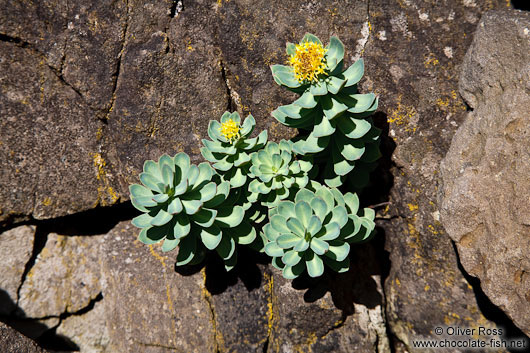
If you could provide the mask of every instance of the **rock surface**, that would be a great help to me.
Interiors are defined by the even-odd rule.
[[[8,326],[0,322],[0,345],[3,353],[46,353],[46,351],[40,347],[34,342]]]
[[[108,333],[110,342],[106,349],[110,352],[133,352],[142,351],[148,353],[175,351],[180,352],[213,352],[215,344],[214,333],[211,321],[213,317],[206,297],[203,274],[197,273],[191,276],[182,276],[174,271],[175,253],[165,255],[155,246],[146,246],[136,240],[138,230],[128,222],[122,222],[105,236],[103,251],[103,272],[104,278],[103,301]]]
[[[318,2],[274,1],[265,5],[255,0],[208,1],[85,1],[80,4],[59,0],[52,7],[42,2],[7,2],[0,13],[0,114],[5,118],[0,121],[0,225],[19,221],[59,217],[76,212],[95,225],[106,218],[108,209],[98,208],[92,213],[82,211],[127,200],[129,183],[136,181],[144,160],[185,150],[198,163],[200,139],[205,137],[208,121],[228,109],[255,115],[258,131],[267,128],[273,141],[295,134],[269,116],[271,110],[294,97],[274,83],[268,65],[285,62],[284,42],[299,40],[305,32],[313,32],[326,42],[330,35],[337,34],[346,45],[346,65],[363,56],[367,71],[361,83],[361,92],[375,91],[382,99],[375,121],[391,137],[382,141],[386,158],[374,176],[374,186],[360,198],[370,205],[390,200],[390,206],[378,215],[379,234],[375,244],[355,250],[351,257],[361,259],[355,271],[319,283],[289,283],[258,261],[249,275],[244,268],[224,279],[222,289],[211,284],[216,274],[208,270],[184,276],[173,271],[174,254],[162,255],[156,247],[147,247],[134,241],[137,231],[126,221],[112,230],[89,235],[81,228],[65,234],[53,230],[45,249],[53,249],[55,260],[41,252],[29,273],[39,274],[39,283],[24,279],[24,307],[30,320],[48,316],[48,326],[69,337],[85,351],[127,351],[165,352],[169,351],[226,352],[346,351],[351,347],[365,352],[410,351],[414,339],[433,336],[432,330],[439,325],[496,327],[480,310],[473,290],[460,270],[454,249],[439,220],[440,210],[437,201],[440,162],[467,110],[457,91],[458,70],[480,17],[488,9],[506,7],[505,0],[444,1],[434,4],[413,0],[396,1]],[[85,269],[94,275],[91,289],[80,289],[81,296],[63,295],[68,287],[77,289]],[[58,243],[78,244],[89,261],[82,263],[73,246],[62,255]],[[22,279],[16,276],[7,280],[14,289]],[[82,332],[83,321],[90,322],[92,333]],[[40,301],[55,296],[58,301],[51,306]],[[77,275],[65,281],[65,269]],[[27,263],[25,249],[18,262]],[[44,263],[56,272],[45,274]],[[59,286],[48,294],[41,288]],[[384,239],[389,255],[380,247]]]
[[[481,286],[492,302],[505,311],[526,334],[530,335],[530,225],[530,212],[528,208],[530,191],[530,155],[528,147],[530,143],[530,117],[528,109],[530,102],[530,14],[518,11],[493,12],[484,15],[475,34],[474,40],[464,60],[460,78],[460,93],[473,109],[455,134],[449,151],[442,163],[443,188],[440,193],[443,225],[452,239],[456,242],[462,263],[467,272],[480,279]]]
[[[18,291],[22,283],[26,264],[30,259],[32,254],[35,235],[35,226],[20,226],[4,232],[0,234],[0,272],[2,275],[0,278],[0,315],[8,315],[16,309],[16,304],[18,300]]]
[[[25,316],[32,318],[43,318],[53,316],[57,317],[64,313],[74,313],[86,307],[101,293],[100,274],[101,260],[99,247],[102,241],[102,236],[83,237],[67,236],[50,233],[48,237],[45,246],[37,257],[34,265],[29,272],[20,290],[19,306],[23,311]]]

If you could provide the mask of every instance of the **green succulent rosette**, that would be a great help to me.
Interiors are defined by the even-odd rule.
[[[380,157],[379,148],[379,138],[380,130],[374,127],[372,119],[366,119],[378,108],[378,99],[373,93],[363,94],[358,93],[357,85],[364,73],[364,63],[361,58],[343,72],[344,46],[338,38],[332,36],[322,59],[325,69],[312,80],[297,80],[297,66],[272,65],[273,77],[277,83],[299,93],[300,97],[291,104],[279,107],[271,113],[274,118],[284,125],[302,130],[300,135],[293,148],[297,154],[314,156],[316,162],[322,161],[324,165],[322,178],[329,187],[337,187],[343,184],[347,175],[356,168],[366,170],[356,172],[352,177],[357,188],[362,188],[368,173],[373,167],[372,163]],[[293,62],[293,55],[309,55],[299,47],[304,43],[311,42],[322,45],[320,41],[315,35],[307,34],[298,46],[287,43],[287,53]],[[310,63],[315,57],[305,57],[299,62]],[[313,68],[307,67],[308,72]]]
[[[132,224],[141,229],[138,238],[143,244],[153,244],[162,242],[162,251],[167,252],[179,247],[176,266],[199,263],[208,250],[215,250],[223,259],[228,270],[234,267],[237,260],[236,244],[251,244],[256,237],[256,231],[244,218],[245,212],[242,206],[235,205],[230,195],[230,183],[222,180],[207,162],[197,165],[191,164],[189,156],[184,153],[178,153],[173,158],[165,154],[156,162],[150,159],[144,163],[143,172],[139,177],[142,184],[134,184],[130,186],[131,202],[142,214],[132,220]]]
[[[292,149],[293,142],[282,140],[279,144],[269,141],[263,149],[256,152],[251,155],[252,164],[249,175],[253,179],[250,183],[248,189],[250,193],[248,197],[249,202],[255,202],[260,201],[262,205],[270,208],[275,206],[282,200],[288,197],[292,191],[306,186],[309,180],[307,173],[312,167],[312,162],[309,160],[302,160],[296,159]]]
[[[329,188],[312,181],[308,189],[302,189],[297,192],[294,201],[282,201],[275,207],[270,210],[269,217],[270,222],[263,227],[262,237],[266,239],[265,252],[273,258],[272,262],[273,266],[281,270],[285,278],[293,279],[301,275],[306,269],[310,277],[318,277],[323,274],[325,265],[337,272],[346,272],[349,267],[349,258],[350,244],[367,241],[374,233],[375,225],[374,221],[375,213],[371,208],[365,208],[363,217],[359,215],[359,201],[356,194],[348,193],[344,195],[336,188]]]
[[[257,137],[250,138],[255,126],[255,119],[249,114],[242,124],[240,116],[237,112],[232,113],[226,112],[221,117],[220,121],[213,120],[209,122],[208,133],[211,140],[204,139],[202,140],[204,147],[201,148],[201,153],[206,160],[210,162],[217,172],[224,180],[229,181],[232,188],[239,188],[246,184],[248,179],[247,177],[250,166],[250,154],[255,151],[263,147],[267,141],[267,130],[262,131]]]

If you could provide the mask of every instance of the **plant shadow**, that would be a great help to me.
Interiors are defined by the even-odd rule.
[[[69,352],[80,351],[79,347],[67,337],[56,333],[56,329],[59,324],[51,328],[40,322],[38,320],[27,318],[23,310],[14,302],[6,291],[0,289],[0,321],[1,322],[36,342],[40,347],[50,352]]]
[[[350,261],[350,269],[344,273],[335,273],[328,268],[320,278],[310,278],[306,273],[292,281],[292,287],[297,290],[304,291],[304,300],[309,303],[319,300],[329,291],[334,305],[343,312],[345,316],[352,315],[355,310],[355,304],[361,304],[369,308],[374,308],[383,304],[382,284],[387,276],[390,268],[389,255],[384,249],[385,237],[384,228],[376,227],[375,236],[368,242],[361,244],[353,244],[349,255]],[[222,259],[215,253],[208,254],[202,263],[191,266],[175,266],[175,271],[184,276],[196,274],[204,268],[206,289],[213,295],[222,294],[230,287],[235,286],[240,280],[249,292],[262,287],[264,267],[270,264],[270,258],[264,254],[255,251],[246,247],[238,247],[238,262],[233,270],[226,272]],[[371,181],[363,191],[359,193],[362,207],[371,207],[376,209],[388,204],[390,191],[394,180],[391,170],[393,166],[391,158],[396,146],[393,140],[388,136],[389,128],[386,113],[378,112],[372,115],[375,127],[382,129],[380,147],[382,156],[379,160],[378,166],[371,174]]]

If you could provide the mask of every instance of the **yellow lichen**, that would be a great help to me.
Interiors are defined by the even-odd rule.
[[[414,211],[418,210],[419,206],[415,204],[409,203],[407,204],[410,211]]]
[[[230,119],[224,123],[221,124],[220,132],[222,136],[224,136],[229,142],[233,142],[234,141],[240,137],[240,129],[239,124],[234,121]]]
[[[295,77],[301,83],[310,82],[317,82],[320,75],[326,74],[325,70],[327,68],[325,56],[327,50],[321,44],[310,41],[307,41],[300,44],[295,45],[296,50],[294,55],[289,58],[289,64],[293,69]]]
[[[51,199],[48,197],[46,197],[42,202],[43,205],[45,206],[49,206],[51,203]]]

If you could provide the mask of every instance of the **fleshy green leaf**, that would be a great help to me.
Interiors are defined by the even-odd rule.
[[[332,36],[328,45],[328,49],[326,54],[327,58],[330,62],[334,63],[334,65],[330,66],[328,64],[330,72],[331,71],[333,71],[335,67],[339,62],[343,60],[344,54],[344,46],[340,40],[335,36]]]
[[[211,227],[214,222],[216,218],[217,212],[217,210],[214,210],[203,208],[201,210],[196,213],[192,216],[193,221],[200,226],[206,228]]]
[[[346,205],[347,205],[351,214],[357,214],[359,207],[359,200],[358,196],[354,193],[347,193],[344,197]]]
[[[322,43],[319,38],[314,35],[310,33],[306,33],[302,39],[300,43],[309,42],[313,42],[322,46]]]
[[[346,82],[346,80],[343,80],[335,76],[330,76],[327,82],[327,88],[329,92],[333,94],[337,94],[342,88]]]
[[[340,262],[344,260],[348,255],[350,250],[350,245],[348,244],[349,243],[336,241],[335,243],[330,244],[329,249],[329,250],[326,254],[326,256],[328,256],[333,259]]]
[[[194,258],[197,245],[196,241],[196,237],[191,235],[184,237],[180,241],[176,264],[178,266],[185,265],[191,262]]]
[[[288,233],[291,231],[290,230],[287,226],[287,220],[283,215],[279,214],[275,215],[273,215],[270,219],[270,223],[271,225],[277,232],[282,233]]]
[[[174,199],[169,205],[167,208],[167,212],[171,214],[176,214],[182,212],[182,201],[181,203],[179,199]]]
[[[222,233],[219,227],[215,226],[214,226],[207,228],[203,228],[200,233],[200,236],[203,243],[209,250],[213,250],[214,249],[218,246],[221,241],[222,237]]]
[[[308,272],[308,274],[312,277],[318,277],[322,275],[324,271],[324,267],[322,259],[318,256],[316,254],[312,253],[312,254],[306,261],[306,265]]]
[[[348,96],[351,98],[355,100],[356,101],[354,106],[352,107],[350,104],[350,108],[347,110],[352,113],[361,113],[369,109],[372,105],[375,99],[375,95],[372,93],[368,93],[370,94],[355,94]]]
[[[288,249],[293,247],[294,246],[300,241],[300,237],[297,236],[293,234],[282,234],[276,239],[276,244],[277,242],[278,246],[284,249]]]
[[[173,239],[166,238],[163,243],[162,248],[161,248],[163,252],[168,252],[173,250],[177,247],[180,242],[180,239],[176,239],[172,238]]]
[[[323,111],[326,117],[330,120],[334,119],[335,118],[345,111],[348,110],[348,106],[345,104],[339,101],[334,98],[327,96],[326,96],[322,98],[322,103]]]
[[[138,198],[139,197],[148,197],[153,196],[153,194],[151,190],[145,187],[138,184],[134,184],[129,186],[130,194],[131,192],[132,197]]]
[[[299,263],[301,259],[301,257],[298,252],[297,252],[293,250],[289,250],[291,251],[287,251],[282,257],[282,261],[285,265],[289,266],[293,266]]]
[[[178,239],[184,237],[190,233],[191,227],[188,217],[184,214],[180,214],[175,217],[175,224],[173,227],[173,232],[174,238]]]
[[[186,213],[186,214],[191,215],[192,215],[198,212],[198,211],[203,204],[200,200],[181,200],[183,206]]]
[[[219,210],[216,219],[216,221],[220,227],[226,228],[230,228],[238,226],[242,222],[245,212],[241,206],[235,206],[231,209],[227,208]]]
[[[157,202],[158,203],[162,203],[166,202],[169,198],[170,197],[166,194],[157,194],[152,196],[153,201]]]
[[[298,219],[294,218],[289,218],[286,223],[291,232],[299,236],[300,237],[304,237],[305,235],[305,229],[303,225]]]
[[[131,222],[135,227],[141,228],[150,227],[151,225],[151,220],[154,218],[149,215],[150,214],[145,213],[141,215],[134,218]]]
[[[214,198],[217,192],[217,186],[215,182],[209,182],[209,183],[205,185],[201,188],[199,192],[200,194],[200,201],[203,203],[209,201]]]
[[[318,103],[318,99],[309,92],[311,91],[306,91],[296,100],[292,103],[295,105],[303,108],[310,109],[314,108],[317,104]]]
[[[270,256],[273,257],[283,256],[284,252],[284,250],[277,245],[278,244],[274,242],[270,242],[265,245],[265,253]]]
[[[172,215],[163,210],[159,210],[157,215],[151,220],[151,225],[156,226],[161,226],[167,224],[173,217]]]
[[[151,174],[145,173],[146,172],[139,174],[139,177],[142,183],[150,189],[157,192],[162,193],[166,190],[164,190],[165,186],[164,183],[160,180],[156,178]]]
[[[322,222],[321,222],[320,218],[315,215],[312,215],[310,219],[307,228],[307,230],[310,234],[312,236],[319,232],[322,227]]]
[[[335,127],[329,122],[328,117],[324,115],[320,117],[320,122],[319,122],[314,126],[313,135],[314,137],[318,138],[331,135],[335,132]]]
[[[324,220],[328,212],[327,204],[321,199],[316,197],[311,200],[311,206],[315,214],[320,220]]]
[[[288,226],[293,232],[299,235],[304,236],[305,234],[305,229],[307,229],[309,225],[309,221],[312,215],[312,210],[308,202],[304,201],[300,201],[295,204],[295,212],[297,217],[296,217],[300,222],[304,230],[300,233],[296,233],[293,229]]]
[[[323,235],[319,237],[320,239],[324,241],[328,241],[336,239],[340,234],[340,228],[338,224],[334,222],[325,225]]]
[[[323,255],[327,252],[329,248],[329,244],[321,239],[322,238],[313,238],[312,240],[311,238],[310,246],[313,251],[318,255]]]
[[[277,82],[290,88],[296,88],[300,87],[300,83],[296,78],[291,68],[281,65],[271,65],[271,69],[273,76]]]
[[[221,257],[225,260],[231,258],[235,251],[236,247],[236,245],[234,239],[224,232],[221,241],[217,247],[216,250]]]
[[[347,81],[345,85],[343,86],[347,87],[352,86],[358,83],[362,77],[364,73],[364,60],[361,58],[353,64],[346,70],[343,73],[343,75]]]
[[[310,87],[310,93],[314,96],[324,96],[328,93],[327,86],[324,81],[320,81],[316,83],[313,83]]]

